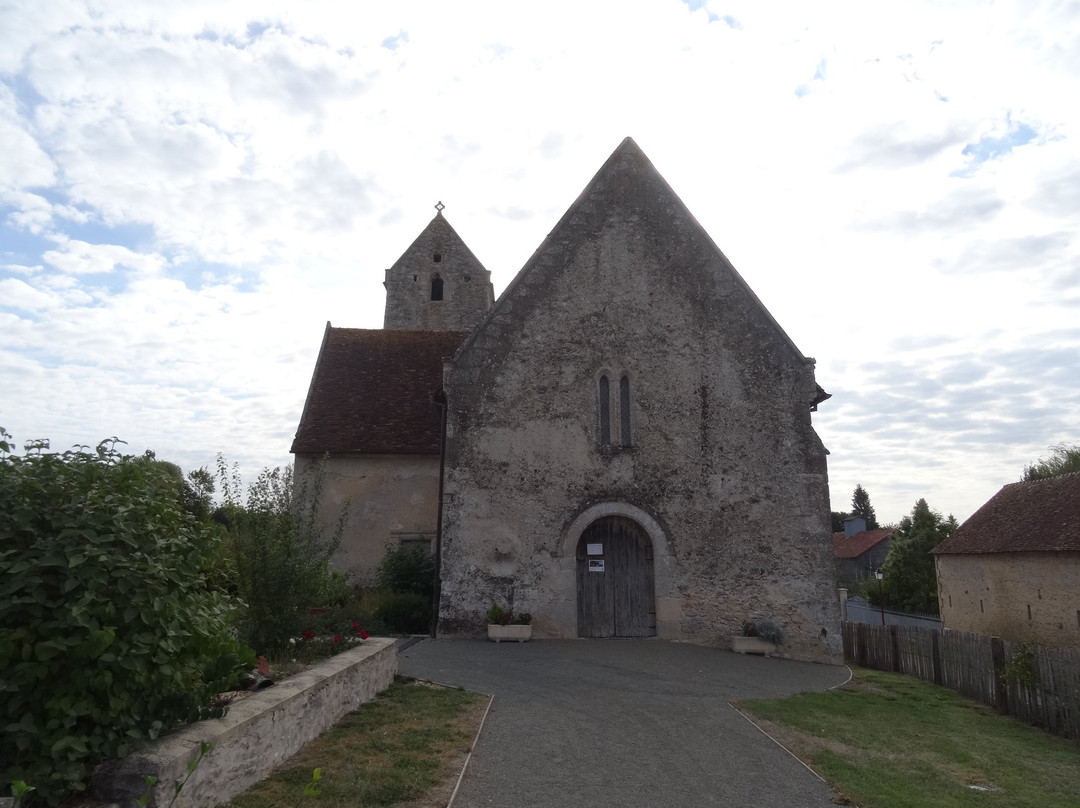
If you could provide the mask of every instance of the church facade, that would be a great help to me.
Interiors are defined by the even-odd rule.
[[[433,540],[440,561],[439,633],[454,636],[480,636],[492,600],[533,614],[534,637],[658,637],[726,647],[746,619],[769,618],[784,630],[783,655],[827,662],[840,662],[839,606],[833,585],[826,452],[811,424],[811,413],[827,396],[815,381],[813,360],[802,355],[633,141],[628,138],[619,146],[496,302],[491,303],[489,276],[439,214],[387,275],[387,316],[383,331],[329,328],[294,445],[298,468],[326,451],[331,499],[350,495],[356,512],[342,564],[395,540]],[[392,394],[391,419],[410,418],[397,433],[386,412],[360,414],[368,426],[341,424],[345,431],[378,433],[389,440],[340,440],[331,423],[372,385]],[[411,394],[409,416],[397,411],[406,392],[402,365],[372,357],[377,349],[437,368]],[[416,439],[412,451],[402,451],[407,436]]]

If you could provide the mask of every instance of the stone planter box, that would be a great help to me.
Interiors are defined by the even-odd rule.
[[[507,641],[525,642],[531,639],[532,631],[532,625],[510,625],[488,624],[487,627],[489,640],[496,642]]]
[[[769,656],[777,651],[774,643],[762,639],[758,637],[732,636],[732,650],[737,653],[744,654],[751,654]]]
[[[149,807],[170,805],[175,784],[187,775],[187,763],[198,757],[201,742],[213,744],[177,797],[172,808],[204,808],[225,803],[263,779],[295,753],[302,745],[318,736],[345,715],[371,699],[391,684],[399,666],[394,639],[372,637],[360,646],[323,661],[312,668],[234,703],[223,718],[199,722],[167,735],[154,744],[123,759],[104,764],[93,773],[92,790],[95,795],[122,808],[135,808],[137,799],[146,792],[145,775],[157,777]]]

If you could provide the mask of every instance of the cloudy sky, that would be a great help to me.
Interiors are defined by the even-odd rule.
[[[325,325],[381,327],[384,273],[427,223],[435,202],[489,270],[498,295],[623,137],[633,136],[803,352],[818,359],[817,379],[833,396],[814,417],[829,450],[833,508],[847,509],[856,482],[867,488],[881,521],[897,521],[920,498],[961,520],[1054,444],[1080,442],[1080,5],[1075,2],[773,3],[684,0],[564,2],[168,2],[0,0],[0,423],[21,442],[46,436],[57,449],[119,435],[134,453],[148,448],[188,469],[211,463],[221,451],[250,477],[263,466],[285,464]]]

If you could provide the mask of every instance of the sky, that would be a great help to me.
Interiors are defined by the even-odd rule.
[[[325,326],[381,328],[384,273],[433,217],[435,202],[491,274],[498,295],[625,136],[633,137],[803,353],[817,359],[817,380],[832,396],[813,417],[827,449],[833,510],[848,510],[856,483],[866,488],[881,523],[897,522],[920,499],[962,521],[1051,447],[1080,439],[1080,2],[722,2],[718,0],[593,0],[589,2],[168,2],[0,0],[0,423],[18,444],[45,437],[59,450],[119,436],[136,455],[148,449],[188,470],[213,465],[219,452],[250,481],[262,468],[286,464]]]

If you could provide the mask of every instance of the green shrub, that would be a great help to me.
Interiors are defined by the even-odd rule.
[[[254,666],[254,654],[230,637],[230,620],[238,604],[206,582],[204,561],[216,553],[221,531],[198,521],[179,504],[174,481],[156,465],[118,454],[115,440],[103,442],[94,452],[84,447],[61,454],[49,453],[43,441],[20,457],[10,454],[10,436],[0,428],[0,705],[0,780],[30,782],[44,800],[55,805],[68,792],[84,789],[90,771],[98,761],[122,756],[180,723],[221,712],[214,698],[234,683],[240,668]]]
[[[417,593],[400,592],[387,594],[381,604],[379,616],[393,633],[414,634],[425,634],[430,631],[432,616],[431,598]]]
[[[336,607],[348,596],[349,588],[344,576],[332,569],[329,562],[340,541],[347,514],[343,509],[335,528],[325,530],[318,520],[322,475],[319,467],[295,486],[291,467],[263,471],[250,487],[244,505],[239,502],[239,483],[220,470],[226,503],[223,521],[228,525],[237,590],[246,607],[239,625],[244,639],[262,654],[279,657],[288,650],[289,640],[298,637],[310,621],[312,607]]]
[[[380,587],[396,593],[415,593],[425,596],[430,601],[433,595],[434,583],[434,558],[427,547],[400,545],[388,545],[384,555],[376,570],[376,579]]]

